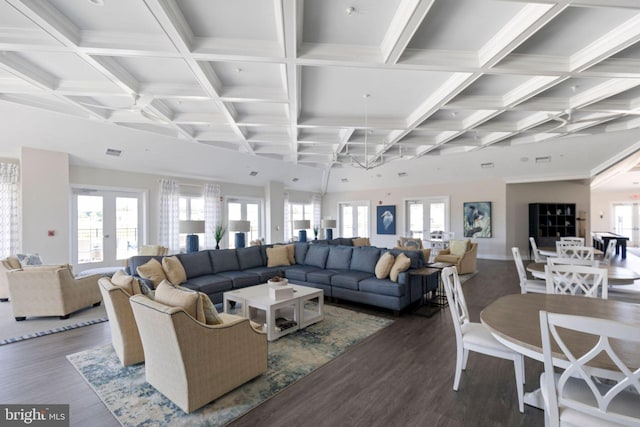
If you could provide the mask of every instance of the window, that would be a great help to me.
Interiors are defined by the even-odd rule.
[[[340,237],[369,237],[369,202],[346,202],[344,203],[339,203],[339,221]]]
[[[191,196],[181,195],[179,201],[179,221],[192,220],[204,220],[204,197],[200,196]],[[180,233],[179,235],[180,249],[182,252],[186,250],[186,233]],[[204,233],[196,233],[201,247],[204,240]]]
[[[246,233],[245,240],[247,243],[253,240],[261,239],[264,237],[262,221],[262,201],[258,200],[247,200],[232,198],[227,198],[227,214],[228,221],[242,220],[246,220],[250,221],[250,231]],[[230,231],[227,235],[229,248],[235,248],[235,232]]]
[[[437,198],[429,198],[409,200],[405,200],[405,211],[406,215],[404,235],[408,237],[413,237],[423,239],[427,239],[429,233],[436,231],[448,231],[449,225],[449,201],[447,197],[439,197]]]
[[[289,217],[290,221],[290,228],[297,237],[298,228],[297,230],[293,225],[294,221],[301,220],[309,220],[310,222],[311,228],[306,230],[308,238],[313,238],[313,227],[315,226],[313,218],[313,206],[311,203],[307,204],[297,203],[289,203],[290,213]]]

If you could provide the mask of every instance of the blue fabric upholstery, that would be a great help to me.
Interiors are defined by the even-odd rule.
[[[205,275],[214,274],[209,255],[209,251],[201,251],[185,254],[179,254],[177,256],[185,270],[188,279]]]
[[[417,269],[421,268],[425,266],[424,253],[420,250],[403,250],[393,249],[389,251],[395,257],[401,253],[404,253],[411,261],[410,269]]]
[[[294,249],[295,263],[298,264],[304,264],[305,257],[308,249],[310,245],[309,245],[305,243],[295,243],[294,245]]]
[[[375,273],[375,267],[380,257],[381,253],[380,248],[369,246],[359,246],[353,248],[352,259],[351,258],[350,270],[361,271],[371,273]]]
[[[297,265],[286,269],[285,274],[286,278],[295,282],[307,282],[307,273],[317,271],[323,270],[314,266],[301,265]]]
[[[236,271],[240,269],[235,249],[225,249],[219,250],[211,251],[211,258],[213,269],[216,274],[229,271]]]
[[[352,271],[347,271],[331,276],[331,285],[335,287],[344,288],[355,290],[359,289],[358,283],[362,280],[372,277],[372,274],[366,272],[358,271],[350,270]]]
[[[387,295],[398,297],[404,295],[404,287],[397,285],[399,284],[388,279],[380,280],[375,277],[370,277],[372,278],[365,279],[359,282],[359,290],[364,292],[368,292],[376,294]]]
[[[339,246],[329,246],[329,253],[326,264],[326,269],[344,270],[348,270],[350,266],[352,255],[353,247]]]
[[[205,293],[210,296],[211,300],[215,303],[222,302],[222,293],[233,289],[232,280],[228,278],[217,275],[210,274],[192,278],[186,282],[182,283],[181,286],[182,286]]]
[[[317,267],[323,269],[325,268],[327,259],[329,254],[329,247],[322,245],[310,245],[304,260],[304,264],[307,265]]]
[[[219,274],[220,276],[230,278],[233,284],[233,288],[236,289],[255,285],[260,284],[260,277],[257,273],[242,271],[227,271]]]
[[[339,272],[335,270],[330,270],[324,269],[322,270],[313,271],[307,273],[306,278],[307,281],[312,283],[319,284],[330,285],[332,276],[339,273]]]
[[[257,274],[260,278],[260,283],[266,283],[270,279],[277,276],[285,277],[285,270],[281,267],[254,267],[256,268],[251,268],[243,271],[252,273]]]
[[[237,257],[240,270],[246,270],[252,268],[265,266],[266,263],[263,258],[261,252],[260,246],[250,246],[252,247],[238,248],[237,251]]]

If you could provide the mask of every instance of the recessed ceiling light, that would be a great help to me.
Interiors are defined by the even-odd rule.
[[[108,148],[105,153],[106,155],[118,157],[122,154],[122,150],[120,150]]]
[[[351,6],[347,8],[345,12],[346,12],[347,15],[351,15],[355,10],[356,9],[352,6]]]
[[[549,156],[545,156],[541,157],[536,157],[535,159],[536,163],[548,163],[551,161],[551,157]]]
[[[494,163],[490,162],[486,162],[488,163],[481,163],[481,168],[492,168],[494,167]]]
[[[257,176],[258,174],[258,172],[256,171],[251,171],[250,174],[250,176]]]

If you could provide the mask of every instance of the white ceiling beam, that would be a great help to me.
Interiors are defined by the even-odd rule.
[[[276,19],[280,24],[278,25],[279,31],[278,39],[281,40],[283,55],[285,57],[286,65],[282,79],[288,101],[288,113],[290,125],[288,132],[289,136],[290,154],[289,160],[294,163],[298,163],[298,137],[299,133],[298,126],[298,120],[301,108],[301,69],[296,63],[299,45],[302,38],[303,14],[303,2],[298,2],[295,0],[284,0],[280,8],[280,1],[274,0],[276,15]]]
[[[33,0],[7,0],[5,1],[65,46],[78,46],[81,41],[81,30],[76,26],[64,15],[57,10],[50,2]]]
[[[383,57],[383,62],[388,63],[395,64],[399,59],[435,1],[436,0],[403,0],[398,7],[381,44],[381,49]]]

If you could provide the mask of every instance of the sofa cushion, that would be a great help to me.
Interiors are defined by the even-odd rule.
[[[308,272],[306,276],[306,281],[312,283],[328,285],[331,285],[331,277],[340,272],[336,270],[323,269],[325,270],[320,270]]]
[[[291,281],[306,282],[307,280],[307,273],[317,271],[323,270],[317,267],[305,265],[297,265],[286,269],[285,273],[285,277]]]
[[[331,276],[331,285],[336,287],[354,290],[358,290],[359,289],[358,285],[359,281],[369,278],[374,276],[370,273],[359,271],[345,271],[335,275]]]
[[[223,249],[219,250],[211,251],[211,260],[213,267],[213,272],[217,274],[223,272],[240,270],[237,254],[235,249]]]
[[[360,246],[358,247],[354,247],[350,266],[350,270],[367,272],[373,274],[375,273],[375,267],[380,256],[380,248],[369,246]]]
[[[273,248],[269,248],[266,250],[267,256],[267,267],[287,266],[291,264],[288,254],[289,251],[287,247],[283,246],[274,246]]]
[[[404,295],[405,286],[399,286],[398,283],[393,282],[389,279],[382,280],[375,278],[368,278],[370,279],[365,279],[359,282],[359,290],[362,292],[368,292],[376,294],[385,295],[396,297],[400,297]]]
[[[278,267],[257,267],[250,269],[244,270],[244,272],[257,274],[260,278],[259,283],[266,283],[270,279],[276,276],[284,277],[285,273],[285,269]]]
[[[375,267],[375,274],[377,279],[387,279],[393,266],[395,261],[395,257],[388,251],[380,257]]]
[[[310,245],[306,243],[294,243],[294,252],[295,258],[294,263],[300,264],[304,264],[305,257]]]
[[[180,286],[203,292],[209,295],[219,293],[233,289],[233,284],[230,278],[212,274],[208,275],[200,276],[189,279]]]
[[[411,260],[403,253],[400,253],[396,258],[390,272],[389,279],[393,282],[397,282],[399,273],[408,270],[411,264]]]
[[[348,270],[350,266],[353,248],[345,246],[329,246],[329,252],[326,264],[326,269]]]
[[[449,246],[450,254],[452,255],[459,256],[463,256],[466,251],[468,250],[469,240],[451,240]]]
[[[149,279],[153,283],[154,289],[164,280],[166,280],[166,276],[162,267],[161,262],[154,258],[152,258],[144,264],[137,266],[137,273],[143,278]]]
[[[260,276],[256,273],[244,271],[229,271],[218,274],[221,276],[230,278],[234,289],[242,288],[256,285],[260,283]]]
[[[133,295],[142,293],[139,283],[133,276],[127,274],[121,270],[117,270],[113,275],[110,280],[112,285],[119,287],[126,291],[130,296]]]
[[[331,245],[354,246],[353,245],[353,239],[351,238],[337,237],[339,238],[332,239],[327,242]]]
[[[167,279],[171,284],[175,285],[179,285],[184,282],[185,282],[187,278],[185,270],[180,261],[175,255],[170,257],[163,257],[162,262],[162,267]]]
[[[177,255],[185,271],[188,280],[194,277],[208,275],[214,273],[209,255],[209,251],[200,251],[196,252]]]
[[[289,244],[285,245],[274,245],[274,247],[284,247],[287,249],[287,253],[290,265],[292,265],[296,263],[295,251],[295,247],[294,244]]]
[[[179,307],[185,310],[190,315],[197,320],[204,322],[206,321],[202,306],[202,299],[200,293],[186,288],[175,287],[165,280],[163,280],[156,288],[154,299],[158,302],[173,307]]]
[[[261,252],[260,246],[252,246],[250,247],[240,248],[236,249],[237,257],[240,269],[243,270],[256,267],[260,267],[265,265]]]
[[[424,252],[421,250],[391,249],[390,253],[396,257],[401,253],[408,257],[411,261],[410,268],[415,269],[421,268],[425,266]]]
[[[322,245],[310,245],[304,260],[304,264],[324,269],[326,265],[327,260],[329,253],[329,247]]]

